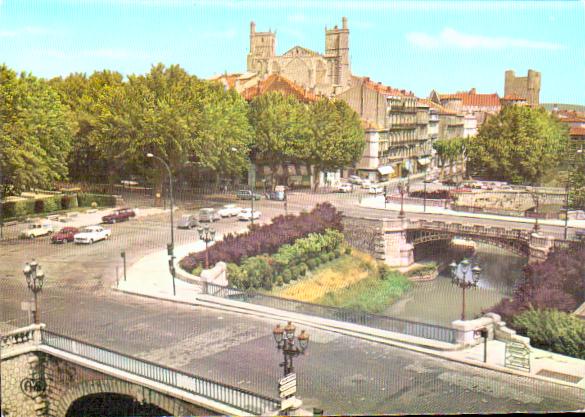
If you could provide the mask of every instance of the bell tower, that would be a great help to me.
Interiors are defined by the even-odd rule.
[[[276,33],[271,31],[265,32],[256,32],[256,26],[253,20],[250,24],[250,51],[247,57],[247,71],[252,72],[256,72],[262,75],[267,71],[269,60],[275,56],[276,38]]]
[[[351,75],[349,53],[349,31],[346,17],[342,17],[342,27],[340,30],[337,26],[329,30],[325,27],[325,57],[328,62],[331,83],[335,86],[347,86]]]

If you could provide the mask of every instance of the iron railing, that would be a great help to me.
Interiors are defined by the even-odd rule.
[[[141,359],[136,358],[102,347],[44,330],[42,330],[42,343],[47,346],[79,356],[153,381],[184,390],[190,393],[204,397],[256,415],[263,415],[278,409],[281,405],[278,400],[242,389],[183,372],[175,369],[163,366]]]
[[[258,292],[249,290],[244,291],[234,288],[207,283],[201,283],[206,290],[206,294],[233,300],[245,302],[295,313],[310,315],[333,320],[358,324],[378,329],[429,339],[451,343],[456,343],[456,330],[438,325],[417,322],[355,310],[327,306],[262,294]]]

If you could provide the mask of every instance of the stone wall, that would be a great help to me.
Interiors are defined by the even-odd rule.
[[[21,381],[31,376],[31,369],[30,362],[35,362],[38,358],[36,353],[26,353],[3,360],[1,369],[2,377],[2,406],[5,417],[24,417],[45,416],[46,404],[40,396],[38,402],[24,394],[21,388]]]
[[[382,224],[381,220],[375,219],[351,217],[343,217],[343,233],[348,244],[353,247],[369,254],[373,256],[377,256],[377,246],[380,240],[380,235]]]

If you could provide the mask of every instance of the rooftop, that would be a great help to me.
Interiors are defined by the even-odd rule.
[[[254,86],[247,88],[241,93],[244,98],[249,101],[253,100],[256,97],[267,92],[276,91],[295,96],[299,100],[307,102],[313,102],[319,100],[320,96],[302,87],[290,80],[277,74],[272,74]]]
[[[438,94],[440,100],[445,100],[460,99],[463,106],[474,107],[498,107],[501,105],[500,98],[497,93],[489,94],[477,94],[475,88],[473,88],[467,92],[459,92],[451,94]]]

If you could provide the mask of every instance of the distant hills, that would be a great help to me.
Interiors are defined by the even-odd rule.
[[[560,110],[567,110],[572,111],[585,112],[585,105],[570,104],[552,103],[541,103],[541,107],[542,106],[548,111],[552,111],[552,109],[556,106]]]

